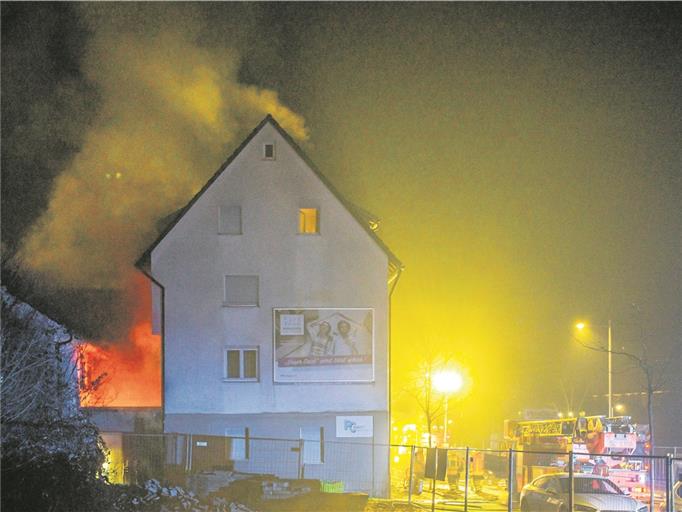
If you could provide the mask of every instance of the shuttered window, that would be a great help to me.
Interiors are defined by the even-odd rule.
[[[241,206],[219,206],[218,232],[219,234],[238,235],[242,234]]]
[[[225,275],[225,283],[224,306],[259,306],[259,281],[258,276],[248,275]]]

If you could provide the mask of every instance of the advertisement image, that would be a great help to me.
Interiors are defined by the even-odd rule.
[[[374,379],[374,328],[373,309],[365,308],[349,308],[345,309],[325,308],[314,308],[292,309],[277,308],[273,310],[274,342],[274,377],[276,382],[368,382]]]

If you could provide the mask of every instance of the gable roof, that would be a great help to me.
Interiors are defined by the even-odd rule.
[[[269,113],[254,129],[221,166],[199,191],[182,209],[164,218],[166,224],[154,242],[150,245],[136,262],[136,266],[146,274],[150,275],[151,265],[151,253],[194,204],[213,183],[228,167],[266,124],[270,123],[295,151],[298,155],[318,177],[327,188],[340,202],[387,256],[389,260],[389,270],[392,275],[400,271],[404,268],[403,264],[377,235],[371,226],[376,226],[376,218],[368,219],[369,214],[342,196],[329,180],[323,175],[293,139]]]

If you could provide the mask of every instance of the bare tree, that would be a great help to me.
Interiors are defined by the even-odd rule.
[[[79,384],[77,335],[39,311],[28,302],[37,296],[38,285],[43,289],[44,284],[19,271],[15,261],[3,251],[2,270],[3,286],[0,290],[1,348],[0,396],[2,401],[0,438],[2,445],[2,501],[8,510],[103,510],[101,500],[107,496],[103,490],[102,465],[105,460],[104,446],[94,422],[80,410],[79,397],[94,391],[93,385],[82,389]]]
[[[630,362],[643,378],[643,389],[646,399],[647,418],[649,426],[649,440],[652,454],[654,450],[655,445],[654,426],[655,422],[654,409],[654,395],[663,390],[667,368],[673,358],[669,357],[664,359],[656,358],[647,343],[642,334],[636,348],[628,349],[623,346],[617,349],[612,348],[610,351],[611,355],[621,356]],[[587,343],[582,340],[575,338],[578,343],[590,350],[608,354],[610,349],[601,342],[593,343]]]
[[[39,420],[62,417],[66,409],[72,409],[68,395],[68,371],[62,352],[73,339],[65,330],[61,330],[46,319],[35,310],[3,290],[2,295],[2,395],[3,402],[2,415],[3,423],[29,420]]]
[[[0,292],[1,298],[2,397],[1,424],[3,491],[3,505],[12,510],[96,510],[103,482],[101,478],[104,459],[104,447],[96,426],[80,409],[76,351],[74,336],[61,326],[2,288]]]
[[[450,358],[441,355],[428,346],[423,353],[421,360],[419,360],[410,375],[410,382],[405,386],[404,390],[413,400],[417,405],[427,427],[429,448],[433,446],[433,426],[443,417],[445,406],[445,397],[434,390],[434,385],[433,378],[435,373],[441,369],[445,368],[449,362]]]
[[[107,379],[107,375],[89,376],[87,382],[80,371],[82,363],[82,349],[73,333],[67,328],[40,312],[29,303],[36,296],[37,284],[36,278],[20,270],[21,264],[11,251],[4,251],[2,262],[2,286],[1,323],[2,373],[0,377],[2,385],[2,423],[22,421],[60,421],[79,413],[79,397],[89,397]],[[19,293],[23,300],[17,298]]]
[[[654,395],[663,389],[667,367],[674,358],[670,357],[662,359],[656,358],[654,353],[649,347],[640,324],[640,333],[636,348],[626,349],[625,345],[617,349],[610,349],[601,342],[594,344],[588,344],[577,338],[576,341],[589,350],[623,357],[632,364],[634,369],[638,370],[644,382],[644,391],[646,398],[647,417],[649,428],[649,439],[651,454],[655,453]],[[655,464],[649,463],[649,480],[652,486],[655,478],[654,471]],[[654,508],[654,494],[653,491],[650,495],[650,510]],[[637,305],[632,305],[638,310]]]

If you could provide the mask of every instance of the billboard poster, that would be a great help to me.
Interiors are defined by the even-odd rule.
[[[370,308],[300,308],[296,309],[277,308],[273,309],[274,366],[274,382],[369,382],[374,380],[374,311]]]

